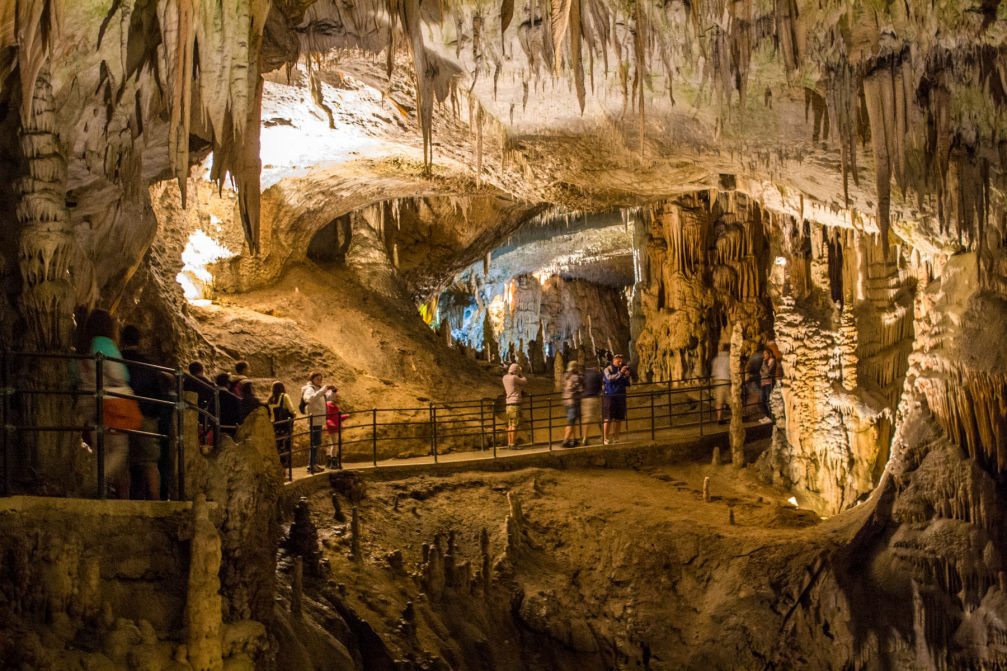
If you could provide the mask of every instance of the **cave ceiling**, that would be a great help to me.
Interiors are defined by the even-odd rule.
[[[294,210],[307,190],[330,191],[334,203],[357,192],[362,205],[409,191],[421,195],[505,194],[515,201],[582,211],[602,211],[706,189],[738,189],[778,212],[828,225],[884,233],[924,254],[946,254],[967,246],[987,251],[986,266],[1003,263],[995,252],[1002,204],[1007,142],[1004,117],[1007,99],[1007,8],[1000,1],[940,0],[915,3],[818,0],[721,0],[618,3],[602,0],[557,0],[519,5],[407,0],[392,3],[293,0],[219,3],[19,0],[0,9],[0,58],[4,126],[9,132],[23,124],[40,73],[51,82],[56,132],[65,157],[68,216],[83,255],[94,263],[109,247],[135,257],[154,234],[135,198],[145,184],[174,176],[184,199],[191,165],[221,185],[237,189],[238,218],[251,252],[259,247],[260,189],[272,193],[270,211]],[[8,132],[4,147],[9,171],[25,158]],[[105,282],[100,268],[80,272],[92,293]],[[338,175],[345,188],[329,189],[326,182]],[[3,199],[18,197],[5,185]]]

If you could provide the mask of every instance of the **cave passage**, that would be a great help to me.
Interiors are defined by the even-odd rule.
[[[630,339],[629,293],[634,283],[632,236],[619,211],[596,214],[556,214],[527,221],[490,252],[461,271],[428,303],[430,326],[482,359],[524,362],[527,372],[546,373],[559,352],[565,359],[580,358],[593,363],[604,362],[614,353],[627,353]]]

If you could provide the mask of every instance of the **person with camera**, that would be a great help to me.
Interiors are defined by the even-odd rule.
[[[322,443],[322,431],[326,424],[327,414],[326,402],[329,395],[335,391],[335,385],[322,385],[323,375],[319,372],[313,372],[309,379],[309,383],[302,387],[299,411],[309,416],[310,432],[309,430],[310,443],[308,473],[322,472],[324,468],[317,461],[317,452]]]
[[[620,354],[615,354],[610,365],[603,370],[603,385],[604,389],[603,406],[603,436],[605,445],[614,444],[619,440],[621,424],[626,419],[627,407],[627,389],[631,382],[632,373],[630,367],[624,364],[624,357]]]

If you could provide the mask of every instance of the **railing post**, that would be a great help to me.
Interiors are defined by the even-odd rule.
[[[491,442],[493,453],[493,458],[496,459],[497,457],[496,416],[495,407],[496,407],[495,402],[491,412],[492,425]]]
[[[548,436],[548,448],[550,452],[553,448],[553,438],[552,431],[553,427],[552,418],[552,397],[551,395],[547,397],[547,406],[548,420],[547,424]]]
[[[221,415],[220,396],[220,388],[214,384],[214,410],[216,422],[216,425],[214,433],[214,443],[213,445],[215,453],[219,449],[221,441],[221,432],[222,432],[220,419]],[[291,450],[291,461],[292,459],[292,448]]]
[[[529,394],[529,414],[530,436],[530,444],[533,445],[535,444],[535,439],[534,402],[534,394]]]
[[[668,408],[668,426],[670,429],[673,425],[673,411],[672,388],[672,384],[670,378],[667,382]]]
[[[98,495],[101,500],[107,497],[107,487],[105,469],[105,444],[103,411],[104,407],[103,372],[104,355],[99,351],[95,356],[95,413],[96,457],[98,485]]]
[[[0,392],[2,396],[0,400],[0,426],[2,445],[2,453],[4,473],[3,490],[3,496],[11,496],[12,488],[12,476],[11,439],[9,435],[11,428],[9,401],[12,390],[11,385],[9,367],[9,357],[6,351],[0,351]]]
[[[342,468],[342,454],[343,450],[342,429],[342,419],[340,416],[340,420],[337,426],[337,468],[341,470]]]
[[[700,387],[699,398],[699,421],[700,437],[703,437],[704,433],[704,416],[703,397],[704,387]]]
[[[176,392],[177,396],[175,409],[176,417],[176,454],[177,464],[176,468],[177,480],[177,495],[179,501],[184,501],[186,497],[185,490],[185,446],[184,442],[185,420],[184,375],[179,368],[176,372]]]
[[[293,469],[292,465],[293,457],[293,443],[295,426],[294,425],[294,418],[292,417],[287,420],[289,430],[287,436],[285,447],[287,454],[287,461],[288,479],[291,483],[293,480]]]
[[[652,389],[649,394],[650,400],[650,416],[651,438],[653,442],[656,438],[655,403],[654,395],[655,393]]]
[[[485,424],[484,399],[480,397],[480,447],[481,451],[485,451],[486,447]]]
[[[373,466],[377,467],[377,409],[373,407],[372,412],[372,460]]]
[[[435,404],[431,402],[429,406],[431,430],[431,450],[435,465],[438,461],[437,446],[437,429],[436,408]]]

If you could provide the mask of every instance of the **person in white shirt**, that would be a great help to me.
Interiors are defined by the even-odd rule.
[[[323,375],[319,372],[313,372],[309,379],[309,383],[302,387],[301,394],[301,411],[309,417],[310,432],[309,473],[321,472],[325,469],[317,463],[317,452],[322,443],[322,433],[326,420],[326,403],[328,396],[336,388],[332,385],[322,385]]]
[[[730,345],[725,343],[721,347],[720,351],[713,361],[711,378],[714,389],[714,400],[716,411],[716,418],[719,425],[727,422],[723,417],[724,407],[728,406],[731,386]]]
[[[528,381],[522,374],[522,367],[515,362],[509,366],[508,373],[502,379],[505,392],[505,396],[507,423],[507,433],[508,447],[515,447],[517,431],[520,422],[520,405],[524,388]]]

